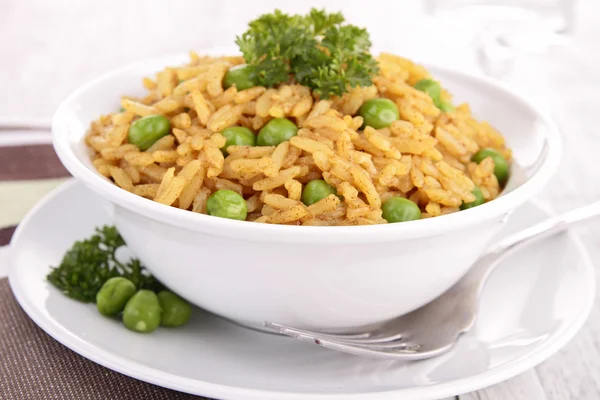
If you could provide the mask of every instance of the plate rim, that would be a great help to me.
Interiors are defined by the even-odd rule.
[[[13,261],[16,247],[25,228],[47,204],[67,190],[91,190],[75,179],[71,179],[48,193],[29,211],[19,224],[12,238],[10,246],[8,280],[12,291],[19,304],[35,324],[54,339],[76,353],[104,367],[122,374],[148,383],[182,392],[225,399],[305,399],[318,400],[375,398],[385,400],[409,399],[442,398],[481,389],[508,379],[534,367],[554,354],[567,344],[584,325],[593,307],[595,295],[595,279],[587,279],[585,305],[570,325],[551,339],[541,344],[537,350],[525,354],[499,367],[468,377],[426,386],[370,392],[352,393],[301,393],[238,387],[187,378],[146,366],[140,362],[128,359],[85,341],[51,318],[48,318],[29,301],[17,277],[16,267]],[[594,265],[586,247],[577,233],[566,231],[567,235],[581,257],[582,269],[591,278],[595,277]],[[554,213],[551,207],[541,201],[534,199],[527,202],[551,215]]]

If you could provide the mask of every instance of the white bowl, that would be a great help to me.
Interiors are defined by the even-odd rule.
[[[494,81],[434,66],[428,68],[454,95],[457,102],[468,101],[476,117],[488,121],[503,133],[514,153],[515,163],[510,180],[502,196],[479,207],[431,219],[384,225],[351,227],[321,227],[270,225],[216,218],[162,205],[120,189],[95,171],[83,141],[90,122],[100,115],[118,109],[120,95],[142,93],[141,79],[169,65],[181,64],[187,60],[186,55],[175,55],[145,61],[105,74],[77,90],[61,104],[55,115],[52,128],[55,149],[66,168],[87,186],[109,201],[114,209],[114,222],[129,246],[155,276],[173,290],[200,307],[242,324],[258,327],[266,320],[315,329],[346,330],[383,321],[418,308],[441,294],[462,277],[502,226],[509,214],[533,195],[548,181],[558,165],[561,149],[561,139],[553,123],[524,98]],[[225,52],[216,50],[205,53],[220,54]]]

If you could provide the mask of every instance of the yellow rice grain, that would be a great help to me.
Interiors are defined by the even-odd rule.
[[[461,203],[474,201],[473,188],[478,186],[487,202],[500,195],[501,188],[494,174],[494,162],[490,157],[477,164],[469,160],[480,148],[491,147],[510,161],[512,155],[501,134],[486,122],[476,120],[467,104],[456,105],[454,112],[441,112],[427,93],[414,89],[415,82],[431,76],[424,68],[404,58],[388,54],[378,56],[379,73],[373,77],[373,86],[352,88],[341,96],[322,99],[308,88],[292,82],[271,88],[255,87],[240,91],[235,87],[223,88],[223,78],[228,69],[245,61],[240,57],[209,57],[190,52],[190,64],[165,68],[154,77],[142,80],[147,93],[139,97],[121,97],[121,103],[125,111],[103,115],[91,123],[85,142],[91,152],[94,167],[117,185],[136,194],[164,204],[206,214],[206,202],[211,193],[220,189],[234,190],[245,198],[248,208],[248,221],[313,226],[345,225],[350,226],[387,223],[382,217],[381,203],[393,197],[409,198],[423,210],[423,219],[459,211]],[[222,150],[227,140],[219,133],[226,127],[237,125],[247,127],[256,133],[273,118],[288,118],[300,128],[296,136],[275,146],[228,146],[226,158]],[[165,115],[171,123],[171,131],[144,152],[128,141],[129,128],[137,118],[157,114]],[[388,98],[397,105],[401,119],[382,129],[362,128],[363,118],[356,113],[365,101],[380,97]],[[314,179],[322,179],[335,188],[340,197],[331,195],[308,207],[301,204],[303,186]],[[442,99],[452,102],[451,94],[442,87]]]
[[[171,150],[175,143],[175,137],[171,135],[166,135],[158,140],[149,148],[146,151],[150,153],[160,150]]]
[[[246,158],[250,159],[255,158],[259,158],[271,155],[274,152],[275,148],[274,146],[255,147],[243,146],[230,146],[226,149],[230,155],[229,157],[240,158]]]
[[[296,206],[300,204],[299,201],[291,199],[281,195],[270,193],[264,196],[263,201],[265,204],[269,205],[274,208],[279,209],[288,208]]]
[[[123,169],[113,166],[107,166],[109,172],[115,183],[120,187],[128,191],[133,191],[133,183],[131,179]]]
[[[270,165],[264,166],[264,174],[268,177],[273,177],[277,175],[288,152],[290,147],[290,142],[286,141],[279,144],[276,148],[271,155],[270,160]]]
[[[239,105],[234,106],[227,104],[220,108],[210,116],[207,123],[207,127],[214,132],[218,132],[228,127],[235,125],[238,121],[242,114],[243,107]]]
[[[119,160],[124,158],[127,153],[140,151],[135,145],[131,144],[126,144],[118,147],[112,148],[112,147],[101,150],[100,152],[103,158],[107,160]]]
[[[299,136],[295,136],[290,139],[290,143],[294,146],[307,152],[312,153],[320,151],[328,155],[333,155],[333,152],[331,148],[324,144],[315,140]]]
[[[430,199],[443,205],[455,207],[461,206],[462,202],[460,198],[447,190],[435,188],[425,188],[425,192]]]
[[[331,105],[331,101],[329,100],[319,100],[314,106],[307,118],[307,120],[324,114],[330,109]]]
[[[298,181],[294,179],[290,179],[284,183],[284,187],[288,192],[288,197],[291,199],[296,200],[300,200],[302,192],[302,184]]]
[[[228,66],[226,63],[215,63],[210,67],[206,73],[206,79],[208,83],[206,90],[211,97],[215,97],[219,95],[223,92],[222,81],[226,72],[227,72]]]
[[[304,166],[302,167],[298,166],[294,166],[284,170],[280,171],[278,175],[274,177],[269,177],[258,181],[253,184],[253,190],[258,191],[270,190],[285,184],[285,182],[298,176],[304,174],[308,172],[308,168]]]
[[[86,144],[91,147],[91,148],[97,152],[99,152],[104,149],[107,148],[111,147],[111,145],[105,137],[95,136],[91,136],[93,137],[87,137],[86,140]]]
[[[271,158],[267,157],[263,157],[259,159],[241,159],[233,160],[230,164],[231,169],[236,173],[243,179],[248,179],[260,174],[266,171],[273,163]],[[276,176],[276,174],[272,176]]]
[[[175,71],[171,68],[166,68],[166,69],[157,73],[157,77],[156,81],[158,90],[163,96],[167,96],[171,95],[177,83],[177,77]]]
[[[153,105],[158,111],[158,112],[162,114],[166,114],[171,113],[184,107],[185,103],[183,95],[174,95],[165,98],[157,102]]]
[[[189,114],[184,112],[183,112],[171,118],[171,122],[175,128],[178,128],[182,130],[189,129],[192,123],[192,121]]]
[[[172,132],[174,137],[176,138],[177,142],[181,144],[185,143],[188,137],[188,135],[186,131],[182,129],[177,128],[173,128]]]
[[[202,166],[192,178],[187,180],[187,184],[183,189],[179,197],[179,202],[178,207],[182,209],[189,209],[192,204],[194,199],[198,193],[202,186],[205,172]]]
[[[198,213],[206,213],[206,202],[211,193],[210,189],[204,187],[200,189],[198,193],[194,198],[192,207],[192,211]]]
[[[133,191],[136,195],[151,199],[155,198],[158,191],[159,185],[160,184],[143,184],[139,185],[136,185],[133,190]]]
[[[124,160],[120,162],[120,166],[130,178],[133,184],[137,184],[139,183],[141,178],[140,171],[134,166]]]
[[[191,153],[189,153],[178,157],[176,161],[176,165],[182,167],[186,165],[195,159],[195,156]],[[172,166],[170,165],[172,164],[168,163],[166,164],[162,164],[160,165]]]
[[[308,209],[303,205],[298,205],[293,207],[282,209],[277,210],[272,213],[269,217],[268,222],[274,224],[281,224],[299,220],[308,214]]]
[[[381,206],[381,200],[377,191],[368,173],[363,169],[355,165],[353,165],[350,169],[356,188],[360,190],[366,197],[369,204],[373,207],[380,208]]]
[[[191,92],[191,95],[194,107],[199,120],[202,125],[206,126],[211,115],[211,111],[208,104],[206,100],[202,94],[199,90]]]
[[[121,105],[126,111],[142,117],[152,115],[159,114],[158,109],[152,106],[148,106],[138,102],[125,98],[121,99]]]
[[[214,185],[216,190],[224,189],[231,190],[238,193],[238,194],[243,195],[243,189],[242,185],[234,182],[227,179],[219,178],[215,178],[214,181]]]
[[[235,97],[237,93],[237,89],[235,85],[230,87],[226,90],[217,96],[210,100],[215,108],[219,108],[225,105],[233,102]]]
[[[106,138],[112,147],[116,147],[120,146],[124,142],[127,137],[129,128],[129,124],[124,124],[115,126],[107,133]]]
[[[242,104],[250,102],[254,100],[261,95],[267,90],[263,87],[258,86],[258,87],[249,88],[242,91],[237,92],[234,98],[234,102],[238,104]]]
[[[179,156],[179,155],[178,151],[170,150],[157,150],[153,152],[152,153],[153,161],[159,163],[171,163],[176,161]]]
[[[151,79],[147,77],[145,77],[142,82],[144,87],[149,90],[157,89],[156,88],[156,82]]]
[[[251,213],[257,210],[262,206],[262,202],[260,199],[260,195],[259,193],[255,193],[250,197],[246,200],[247,205],[248,213]]]
[[[198,151],[202,149],[204,145],[204,139],[202,135],[203,134],[197,134],[192,137],[191,138],[190,145],[192,149]]]
[[[141,169],[141,173],[149,178],[152,182],[159,183],[161,182],[163,178],[167,171],[167,169],[159,166],[155,164],[151,164],[146,166]]]
[[[324,198],[309,206],[308,207],[308,211],[313,215],[318,215],[335,210],[340,203],[340,199],[336,195],[332,194]]]

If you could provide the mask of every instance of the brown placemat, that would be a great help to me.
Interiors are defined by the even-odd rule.
[[[16,229],[16,226],[8,226],[10,227],[0,228],[0,246],[8,245]]]
[[[18,304],[8,284],[8,279],[0,279],[0,399],[5,400],[63,400],[67,399],[90,400],[150,399],[154,400],[205,399],[145,383],[110,370],[92,362],[77,354],[56,341],[35,325]]]
[[[0,147],[0,180],[5,181],[57,178],[71,176],[65,168],[64,168],[53,149],[52,145],[45,144],[39,145],[28,145],[4,147]]]

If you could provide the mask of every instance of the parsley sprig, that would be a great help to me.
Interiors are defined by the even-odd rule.
[[[372,76],[378,72],[378,65],[369,52],[371,44],[367,30],[351,25],[343,24],[345,20],[341,13],[327,13],[323,10],[312,9],[307,16],[289,15],[277,10],[270,14],[265,14],[250,23],[247,31],[235,40],[251,70],[254,81],[261,86],[272,87],[292,79],[301,84],[309,87],[322,98],[341,95],[352,87],[361,86],[368,86],[372,84]]]
[[[128,279],[139,289],[147,289],[158,291],[163,288],[162,284],[146,271],[138,259],[132,259],[126,262],[118,261],[116,254],[118,249],[126,244],[115,227],[105,226],[96,229],[96,233],[86,240],[76,242],[65,254],[59,266],[53,268],[47,276],[47,280],[69,297],[84,302],[95,302],[97,293],[105,282],[112,277],[122,276]]]

